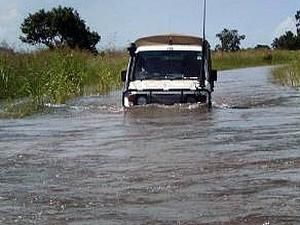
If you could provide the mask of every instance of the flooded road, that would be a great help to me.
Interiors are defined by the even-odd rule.
[[[300,92],[273,83],[269,67],[264,67],[222,72],[214,96],[214,108],[212,112],[194,107],[150,107],[124,112],[120,106],[120,93],[114,93],[105,97],[87,97],[75,100],[66,105],[51,107],[50,112],[19,120],[0,120],[0,224],[78,225],[119,224],[137,225],[168,224],[182,225],[219,224],[229,225],[244,224],[262,225],[279,224],[300,224]]]

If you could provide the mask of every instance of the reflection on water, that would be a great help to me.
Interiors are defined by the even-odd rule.
[[[151,106],[124,111],[120,105],[120,93],[116,92],[109,95],[80,98],[61,106],[49,106],[51,113],[20,120],[0,120],[0,224],[43,224],[47,225],[82,224],[96,225],[101,224],[192,224],[300,224],[300,180],[298,175],[300,171],[300,123],[299,92],[285,87],[277,86],[270,81],[270,67],[259,68],[222,72],[214,98],[214,109],[210,112],[205,108],[194,105],[166,107]]]

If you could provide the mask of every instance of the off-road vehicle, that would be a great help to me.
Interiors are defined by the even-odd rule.
[[[146,37],[136,40],[128,49],[130,57],[127,70],[121,72],[121,77],[124,84],[122,96],[122,102],[124,107],[130,107],[138,105],[157,104],[165,104],[167,105],[179,103],[193,103],[206,104],[210,107],[212,103],[211,95],[214,90],[214,83],[217,79],[217,71],[212,70],[211,55],[209,43],[198,37],[179,35],[161,35],[157,36]]]

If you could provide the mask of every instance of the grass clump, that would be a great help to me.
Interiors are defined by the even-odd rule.
[[[300,51],[278,50],[245,50],[238,52],[226,52],[228,53],[217,52],[213,53],[213,67],[218,70],[224,70],[240,68],[257,66],[270,65],[283,65],[276,67],[272,70],[275,80],[281,84],[296,87],[300,87]]]
[[[276,81],[281,84],[286,86],[290,86],[299,88],[300,86],[300,57],[297,58],[292,60],[289,64],[274,68],[272,71],[273,73],[273,75]]]
[[[275,50],[269,50],[244,50],[237,52],[214,52],[212,56],[213,60],[213,67],[218,70],[224,70],[240,68],[259,66],[270,65],[276,65],[289,63],[300,55],[299,51]]]
[[[5,101],[1,115],[2,114],[20,115],[21,116],[29,114],[33,111],[38,111],[43,108],[46,103],[59,104],[64,103],[69,99],[77,96],[90,94],[103,93],[118,88],[121,84],[119,73],[122,69],[126,67],[127,55],[122,53],[108,53],[100,56],[95,56],[89,53],[76,50],[64,49],[51,50],[49,50],[32,53],[10,53],[4,52],[0,53],[0,100]]]
[[[212,54],[213,68],[219,70],[226,70],[238,68],[250,67],[257,66],[268,65],[272,64],[273,60],[273,55],[272,51],[266,50],[246,50],[248,51],[228,52],[215,52]]]

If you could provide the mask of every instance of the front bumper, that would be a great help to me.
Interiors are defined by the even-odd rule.
[[[128,90],[123,92],[123,107],[130,107],[138,105],[157,104],[171,105],[176,104],[183,103],[181,104],[190,103],[209,103],[211,100],[211,92],[203,87],[202,89],[192,90],[188,89],[182,90],[184,89],[178,90],[169,90],[167,91],[158,89],[156,90],[153,89],[140,91],[136,90]]]

